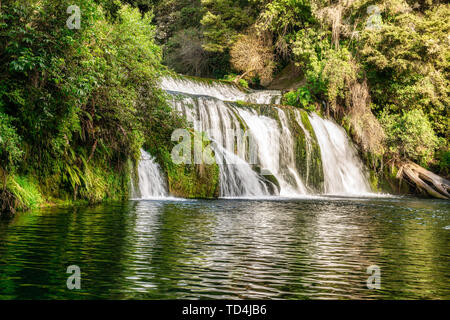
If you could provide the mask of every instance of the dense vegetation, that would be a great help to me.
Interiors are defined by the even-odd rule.
[[[69,29],[65,24],[69,16],[66,11],[72,1],[55,0],[35,1],[2,1],[0,24],[1,83],[0,88],[0,171],[3,177],[1,185],[4,209],[11,207],[30,207],[43,195],[50,201],[57,199],[80,199],[94,202],[109,198],[115,199],[127,196],[131,165],[139,156],[139,148],[145,143],[150,144],[170,142],[170,134],[174,128],[179,127],[181,119],[177,118],[165,102],[163,95],[155,86],[155,80],[164,69],[161,63],[161,50],[154,42],[154,28],[151,23],[152,16],[148,14],[142,16],[137,9],[119,6],[112,12],[105,11],[92,0],[77,1],[82,13],[81,29]],[[8,204],[8,200],[19,202],[14,204]]]
[[[269,85],[271,80],[293,65],[297,66],[298,73],[291,73],[292,80],[300,80],[300,86],[286,94],[285,103],[309,110],[316,109],[332,115],[346,127],[360,147],[372,168],[381,171],[385,162],[396,163],[409,159],[444,175],[449,174],[449,71],[450,63],[448,35],[450,31],[450,5],[444,1],[428,0],[419,1],[407,0],[333,0],[270,0],[260,1],[244,0],[236,1],[222,0],[170,1],[147,1],[147,8],[154,8],[159,43],[164,47],[164,63],[181,73],[230,79],[244,80],[254,86]]]
[[[80,199],[92,202],[123,197],[127,192],[132,164],[139,158],[139,149],[143,146],[163,162],[166,174],[177,176],[181,171],[165,160],[173,143],[169,140],[173,129],[187,125],[166,104],[164,94],[154,85],[167,66],[180,73],[231,80],[256,87],[268,86],[287,70],[295,70],[289,76],[300,84],[285,95],[284,103],[308,110],[316,110],[332,116],[342,123],[359,145],[363,155],[373,170],[383,174],[386,162],[394,164],[410,159],[445,176],[449,174],[449,132],[450,4],[437,0],[238,0],[76,0],[82,12],[81,29],[67,28],[68,8],[75,1],[61,0],[7,0],[0,3],[0,188],[2,209],[31,206],[44,200]],[[192,187],[192,173],[199,168],[184,173]],[[199,191],[206,196],[216,192],[215,188]],[[213,179],[217,184],[217,168],[211,168]]]

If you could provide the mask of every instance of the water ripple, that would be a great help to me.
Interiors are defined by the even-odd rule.
[[[423,298],[450,299],[450,260],[449,239],[450,211],[448,202],[402,198],[374,198],[364,199],[338,198],[314,199],[251,200],[179,201],[169,199],[164,201],[133,201],[123,204],[112,204],[81,208],[52,208],[19,215],[13,221],[0,223],[0,299],[65,298],[166,299],[170,298],[203,299],[337,299]],[[79,265],[82,271],[82,290],[75,292],[66,289],[66,267],[72,264]],[[381,290],[370,290],[366,287],[367,269],[371,264],[381,267]]]

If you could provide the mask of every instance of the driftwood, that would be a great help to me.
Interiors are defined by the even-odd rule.
[[[408,162],[403,164],[397,174],[397,178],[401,179],[404,177],[410,181],[415,184],[418,189],[427,193],[431,196],[437,198],[450,200],[450,181],[433,173],[418,165],[412,162]]]

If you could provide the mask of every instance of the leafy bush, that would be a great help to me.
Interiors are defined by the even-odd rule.
[[[18,1],[2,2],[0,30],[0,54],[2,58],[0,69],[0,178],[11,172],[13,163],[19,162],[17,176],[34,176],[45,196],[65,198],[69,197],[96,202],[106,198],[120,196],[119,191],[126,193],[127,189],[123,177],[127,175],[128,159],[138,159],[140,149],[145,141],[155,145],[169,141],[172,129],[179,121],[165,101],[164,95],[156,84],[158,78],[164,71],[161,48],[154,41],[155,31],[150,14],[142,15],[138,9],[122,6],[115,0],[97,1],[111,4],[106,13],[94,0],[78,0],[82,15],[81,28],[72,30],[66,27],[67,7],[73,3],[69,0],[29,0],[25,6]],[[10,182],[8,189],[19,198],[22,190]]]
[[[438,145],[438,139],[435,134],[427,117],[421,110],[404,111],[403,115],[382,113],[381,118],[381,123],[385,130],[387,138],[386,141],[390,153],[397,157],[410,159],[416,161],[425,167],[433,158],[434,153]]]
[[[0,192],[5,187],[7,179],[7,175],[8,171],[12,171],[15,165],[20,159],[23,153],[23,151],[19,148],[20,144],[20,138],[17,134],[15,129],[11,125],[10,121],[10,117],[0,112]]]
[[[18,161],[23,153],[21,149],[19,148],[20,144],[20,138],[16,132],[15,128],[11,124],[11,118],[4,114],[0,112],[0,166],[5,166],[4,170]]]
[[[344,103],[349,87],[357,80],[357,68],[348,49],[344,48],[333,48],[330,43],[329,38],[330,36],[328,32],[318,31],[312,28],[307,28],[299,31],[296,35],[296,39],[293,45],[293,51],[299,62],[305,70],[305,74],[306,80],[314,94],[322,97],[327,100],[332,110],[335,111],[338,105]]]
[[[447,150],[442,152],[441,153],[439,156],[439,168],[441,173],[448,176],[450,173],[450,151]]]
[[[283,97],[283,103],[289,105],[301,108],[310,111],[315,111],[315,108],[311,94],[308,88],[304,87],[300,87],[295,91],[291,91],[286,93]]]
[[[361,60],[366,70],[371,87],[373,101],[381,107],[389,105],[395,105],[398,112],[412,107],[421,109],[428,115],[434,131],[441,136],[448,135],[448,115],[450,78],[449,74],[450,62],[449,56],[450,44],[448,37],[450,30],[450,4],[444,2],[434,1],[426,1],[418,8],[414,5],[414,9],[398,9],[406,2],[387,2],[383,1],[380,7],[384,7],[383,15],[389,16],[389,20],[385,19],[382,30],[378,31],[368,30],[362,30],[358,50],[361,55]],[[368,1],[361,1],[357,6]]]

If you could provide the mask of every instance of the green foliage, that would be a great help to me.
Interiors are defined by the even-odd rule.
[[[439,168],[441,173],[447,176],[450,174],[450,151],[446,150],[447,151],[443,151],[439,156]]]
[[[15,128],[11,124],[11,118],[1,112],[0,113],[0,169],[3,169],[5,171],[13,169],[14,164],[18,162],[23,153],[19,146],[20,146],[20,138],[17,134]]]
[[[449,72],[450,68],[450,44],[447,37],[450,32],[450,5],[446,3],[438,3],[430,7],[426,6],[424,11],[419,8],[412,10],[400,10],[394,6],[386,5],[384,12],[386,16],[382,30],[362,30],[359,50],[372,87],[372,97],[375,103],[381,107],[387,106],[395,112],[420,108],[428,115],[435,132],[441,136],[447,135],[448,117],[450,78]]]
[[[38,207],[43,201],[43,197],[39,190],[38,186],[36,181],[27,177],[15,175],[11,175],[8,179],[7,184],[7,188],[16,198],[18,203],[18,207],[17,209],[21,210]]]
[[[332,47],[329,37],[329,33],[311,28],[301,30],[297,33],[295,42],[293,44],[293,52],[296,56],[300,64],[305,70],[305,77],[307,82],[314,94],[325,98],[329,103],[332,109],[335,110],[336,106],[339,102],[338,99],[344,99],[349,87],[350,83],[356,80],[357,76],[356,68],[354,66],[350,52],[344,47],[337,49]]]
[[[301,108],[310,111],[315,111],[315,108],[311,94],[308,88],[303,86],[299,88],[295,91],[291,91],[284,94],[283,99],[283,103],[287,105],[291,105],[292,106]]]
[[[385,130],[387,137],[387,143],[389,150],[393,155],[397,154],[404,158],[408,158],[418,162],[422,165],[426,166],[433,158],[434,152],[438,145],[438,140],[428,119],[421,110],[413,110],[402,113],[403,115],[382,113],[381,122]]]
[[[20,176],[34,176],[47,199],[55,198],[80,199],[95,202],[109,198],[119,198],[127,195],[128,159],[138,159],[140,148],[146,140],[151,143],[163,143],[169,140],[173,126],[177,127],[180,118],[170,110],[161,91],[156,84],[158,77],[164,72],[161,49],[154,43],[155,30],[151,23],[153,16],[149,14],[142,15],[138,10],[120,6],[117,1],[101,1],[87,0],[77,1],[82,13],[80,30],[66,28],[67,7],[73,3],[67,0],[29,0],[26,5],[16,1],[2,3],[0,25],[0,55],[2,60],[0,78],[0,152],[2,172],[11,171],[15,162]],[[9,184],[8,188],[17,189],[14,184]],[[101,3],[106,11],[96,4]],[[20,193],[12,192],[18,197]]]
[[[269,33],[273,39],[275,51],[279,59],[289,61],[291,58],[292,50],[290,46],[291,42],[295,39],[295,34],[300,30],[307,27],[315,22],[312,12],[311,4],[311,0],[276,0],[272,1],[267,1],[267,3],[262,9],[256,23],[256,28],[262,32]]]
[[[228,54],[207,51],[204,47],[205,40],[204,29],[200,22],[206,10],[200,0],[139,0],[148,3],[153,2],[149,5],[155,15],[153,20],[157,25],[156,40],[162,47],[164,52],[163,63],[178,73],[195,76],[199,76],[220,78],[227,73],[230,67]],[[143,7],[144,12],[150,10]],[[132,0],[128,2],[136,2]]]
[[[233,0],[201,0],[202,4],[205,8],[205,12],[202,18],[201,23],[204,28],[204,32],[205,40],[204,47],[207,51],[216,52],[223,52],[228,50],[237,38],[239,33],[243,32],[254,23],[259,11],[260,5],[260,1],[250,0],[241,0],[237,3]]]
[[[238,75],[232,73],[224,76],[223,79],[224,80],[228,81],[233,82],[238,78]],[[239,85],[241,85],[243,87],[248,89],[249,87],[248,81],[244,79],[240,78],[239,81]]]

